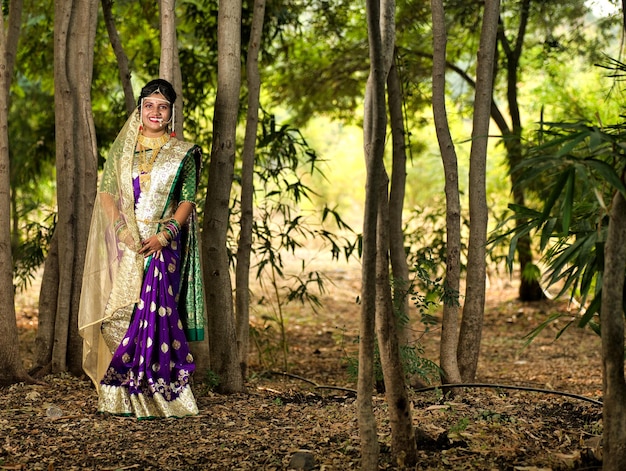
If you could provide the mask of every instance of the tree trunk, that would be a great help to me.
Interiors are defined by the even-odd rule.
[[[470,159],[469,184],[470,234],[469,238],[466,289],[465,301],[461,325],[458,351],[457,355],[461,376],[464,381],[471,381],[475,376],[480,348],[485,301],[486,253],[488,212],[486,197],[486,159],[490,119],[491,104],[493,93],[493,76],[500,4],[499,0],[486,0],[478,54],[478,63],[475,102]]]
[[[129,116],[137,106],[134,95],[131,82],[131,76],[128,58],[125,53],[116,27],[112,10],[113,0],[102,0],[103,15],[106,28],[108,33],[109,39],[117,61],[120,79],[124,93],[126,110]]]
[[[43,314],[54,322],[54,340],[50,357],[53,372],[68,370],[76,375],[82,372],[81,356],[82,340],[78,333],[77,318],[87,238],[96,190],[97,174],[97,154],[90,95],[92,78],[94,44],[97,21],[98,0],[65,0],[55,2],[54,34],[55,50],[55,111],[58,220],[55,231],[58,245],[58,272],[58,289],[54,312]]]
[[[517,89],[518,79],[518,69],[523,47],[525,35],[529,19],[531,0],[523,0],[521,7],[521,14],[519,18],[519,25],[515,43],[512,48],[505,33],[501,27],[498,33],[498,39],[506,58],[507,84],[507,101],[511,119],[511,131],[506,127],[501,129],[502,134],[505,135],[504,141],[507,155],[514,204],[525,207],[525,193],[523,187],[518,184],[519,178],[519,171],[514,171],[522,161],[522,126]],[[533,265],[533,258],[530,235],[526,234],[519,239],[516,249],[520,266],[520,277],[519,298],[523,301],[536,301],[545,297],[538,278],[531,269]],[[525,221],[520,219],[515,222],[517,227],[524,225]]]
[[[249,343],[249,306],[250,300],[249,287],[252,241],[254,181],[253,182],[258,121],[260,88],[260,77],[258,61],[265,13],[265,0],[255,0],[251,31],[248,47],[246,67],[247,72],[248,100],[246,127],[242,157],[241,196],[241,213],[240,230],[237,254],[236,279],[236,313],[237,335],[242,374],[245,379],[247,375],[247,362]]]
[[[459,182],[457,158],[449,127],[445,102],[445,78],[447,38],[443,0],[431,0],[433,32],[433,53],[432,90],[433,112],[436,129],[445,175],[446,213],[446,275],[444,283],[444,300],[442,330],[440,344],[440,365],[443,372],[442,383],[461,383],[461,378],[457,358],[457,349],[459,330],[459,311],[461,234]]]
[[[391,131],[393,145],[392,172],[389,199],[389,240],[390,256],[393,278],[393,301],[396,315],[400,320],[397,328],[400,345],[408,347],[412,343],[409,310],[409,297],[412,289],[404,242],[403,221],[403,212],[406,182],[406,152],[402,86],[397,68],[393,62],[392,63],[387,79],[389,111]]]
[[[22,381],[30,381],[22,363],[19,348],[19,341],[15,310],[13,276],[13,266],[11,246],[11,201],[9,145],[8,128],[9,90],[12,79],[17,45],[20,29],[22,6],[22,0],[12,0],[9,5],[9,16],[7,28],[5,30],[4,16],[0,14],[0,226],[3,232],[0,238],[0,298],[2,302],[0,309],[0,343],[0,385],[6,385]]]
[[[491,104],[491,117],[498,126],[506,150],[514,203],[521,206],[525,205],[524,189],[518,184],[518,173],[512,171],[522,159],[522,129],[517,92],[517,71],[522,52],[526,29],[529,18],[531,0],[524,0],[522,5],[517,35],[513,47],[503,28],[499,28],[498,39],[505,57],[505,64],[507,75],[507,102],[512,124],[509,126],[493,98]],[[545,296],[537,277],[530,269],[533,265],[532,241],[529,235],[523,235],[518,242],[516,250],[520,267],[520,277],[519,299],[526,301],[542,300]],[[463,68],[448,63],[448,66],[472,87],[476,87],[475,83]],[[517,220],[516,227],[524,224],[524,220]]]
[[[623,299],[626,261],[626,200],[621,192],[617,192],[613,199],[605,248],[604,261],[605,266],[602,285],[601,314],[603,372],[603,470],[608,471],[622,470],[626,461],[626,383],[624,375],[624,303]]]
[[[178,51],[176,27],[175,4],[175,0],[160,0],[161,51],[159,73],[160,77],[170,82],[173,86],[178,96],[173,108],[173,132],[182,139],[184,115],[183,114],[183,95],[181,74],[178,59]]]
[[[357,387],[357,406],[359,429],[361,444],[361,470],[377,470],[379,450],[376,421],[373,411],[372,397],[374,384],[373,362],[374,358],[376,319],[376,250],[378,202],[380,195],[380,184],[383,172],[383,158],[386,128],[385,89],[386,75],[383,54],[383,41],[381,35],[380,5],[378,0],[366,0],[369,45],[370,71],[365,93],[364,118],[364,151],[366,167],[366,179],[363,232],[361,307],[359,354],[359,365]]]
[[[414,466],[417,460],[417,453],[414,430],[411,418],[410,403],[406,389],[404,371],[400,355],[400,347],[397,334],[398,328],[394,311],[390,287],[389,272],[389,209],[387,201],[387,193],[388,181],[384,171],[380,183],[380,193],[378,217],[376,284],[376,320],[377,334],[381,363],[385,384],[385,391],[391,428],[392,442],[392,452],[396,461],[403,466]]]
[[[38,303],[38,324],[35,342],[35,361],[31,374],[37,377],[43,377],[51,372],[52,353],[54,341],[54,332],[55,314],[57,310],[57,305],[59,286],[58,280],[59,276],[58,232],[55,232],[52,237],[45,262]]]
[[[160,77],[172,83],[174,82],[174,58],[178,51],[176,43],[176,30],[175,7],[175,0],[159,0],[160,9],[161,47],[160,65],[159,72]]]
[[[218,15],[218,86],[214,111],[213,130],[214,130],[202,235],[204,268],[206,285],[206,303],[208,312],[209,342],[212,367],[219,378],[219,390],[224,393],[242,392],[244,387],[237,347],[228,254],[226,241],[229,222],[229,205],[234,169],[237,119],[241,78],[240,62],[241,0],[227,0],[220,4]]]
[[[376,254],[376,324],[379,349],[392,435],[392,452],[397,462],[411,467],[417,462],[417,452],[409,398],[406,389],[406,380],[400,353],[399,331],[404,330],[404,341],[407,342],[408,325],[405,330],[399,326],[392,296],[392,289],[389,276],[390,268],[390,237],[394,235],[394,275],[399,277],[393,281],[400,284],[405,281],[404,287],[406,291],[408,283],[408,270],[402,234],[402,214],[406,175],[403,126],[399,131],[398,126],[402,126],[402,114],[399,78],[393,64],[395,45],[395,0],[387,0],[382,2],[380,22],[382,44],[383,64],[382,104],[374,111],[385,113],[382,128],[386,133],[385,84],[393,80],[389,94],[394,97],[393,110],[390,106],[390,114],[393,118],[392,126],[395,130],[393,165],[393,195],[388,194],[389,181],[383,163],[383,153],[371,156],[380,160],[380,168],[377,180],[379,194],[377,219]],[[393,212],[393,229],[392,229],[390,212]],[[396,299],[397,306],[402,303],[402,299]],[[408,312],[408,302],[406,303],[404,313]],[[382,139],[384,145],[385,135]]]

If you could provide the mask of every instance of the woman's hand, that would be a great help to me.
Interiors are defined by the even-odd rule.
[[[116,231],[116,233],[118,240],[131,250],[137,252],[141,249],[141,245],[136,242],[135,241],[127,227],[124,225]]]
[[[162,232],[152,236],[142,242],[142,248],[137,252],[145,257],[153,256],[159,257],[162,250],[164,246],[168,245],[169,241]]]

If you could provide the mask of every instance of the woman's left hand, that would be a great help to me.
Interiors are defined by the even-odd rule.
[[[142,241],[142,248],[137,252],[145,257],[148,257],[152,255],[159,257],[161,251],[163,247],[156,235],[154,235]]]

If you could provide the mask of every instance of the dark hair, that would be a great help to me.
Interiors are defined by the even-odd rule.
[[[158,91],[173,105],[176,99],[177,95],[171,83],[166,80],[162,79],[156,79],[149,82],[142,88],[138,101],[138,106],[141,106],[141,100],[153,94]]]

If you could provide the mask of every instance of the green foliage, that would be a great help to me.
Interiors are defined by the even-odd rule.
[[[207,371],[204,378],[204,384],[208,389],[210,391],[215,391],[218,387],[220,384],[220,378],[218,374],[212,370],[207,370]]]
[[[257,308],[263,325],[252,328],[251,334],[261,362],[269,368],[280,362],[284,371],[288,369],[288,344],[286,332],[286,306],[294,302],[311,307],[315,311],[321,304],[319,294],[323,294],[327,280],[322,272],[308,269],[310,260],[316,256],[315,251],[309,252],[308,246],[314,245],[316,251],[328,250],[335,261],[343,255],[347,260],[355,251],[355,243],[348,238],[352,231],[336,210],[326,207],[305,209],[314,194],[306,182],[312,173],[319,172],[317,155],[308,145],[299,131],[288,125],[278,125],[272,115],[264,115],[257,147],[257,159],[255,167],[255,210],[252,251],[255,262],[256,277],[262,290]],[[288,273],[283,258],[287,254],[299,261],[298,271],[294,274]],[[239,214],[239,201],[235,197],[231,211],[234,216]],[[234,233],[230,243],[234,245]]]
[[[463,417],[458,420],[458,422],[450,427],[450,433],[454,434],[456,433],[457,434],[462,432],[466,430],[469,425],[469,418],[465,417]]]
[[[577,297],[583,308],[577,322],[579,326],[590,326],[594,331],[600,332],[596,317],[600,310],[602,272],[604,265],[604,245],[608,221],[608,210],[612,196],[616,190],[626,195],[626,188],[621,178],[626,170],[626,153],[623,143],[626,126],[622,123],[611,125],[597,125],[587,122],[560,122],[543,124],[538,133],[538,142],[520,169],[522,177],[522,185],[532,183],[542,204],[539,209],[511,205],[511,219],[522,223],[517,227],[494,238],[495,243],[510,238],[510,247],[507,262],[511,266],[516,245],[520,237],[525,234],[537,235],[544,262],[549,268],[546,280],[549,286],[559,286],[558,296],[568,293],[571,298]],[[549,323],[562,316],[557,314],[551,316],[528,336],[528,341],[534,339]],[[614,68],[616,74],[626,71],[626,66],[611,60],[606,66]],[[560,330],[557,337],[575,321],[571,320]]]
[[[430,328],[438,323],[437,319],[432,313],[440,307],[440,302],[446,295],[441,278],[430,278],[436,269],[433,260],[420,254],[414,268],[414,278],[406,285],[400,286],[397,280],[393,280],[394,300],[394,310],[399,328],[409,328],[409,319],[405,313],[401,315],[402,311],[399,307],[408,297],[417,309],[420,316],[419,321],[424,327],[423,334],[429,332]],[[440,377],[441,371],[437,364],[424,356],[425,352],[423,346],[418,340],[409,345],[401,345],[399,351],[402,368],[407,379],[416,376],[429,385],[434,378]],[[384,380],[378,345],[376,343],[374,355],[374,377],[381,391],[383,387]],[[358,358],[349,355],[346,360],[350,377],[355,380],[358,374]]]
[[[400,346],[400,360],[405,376],[407,380],[414,376],[418,377],[428,384],[431,384],[433,380],[440,377],[441,371],[436,363],[424,357],[425,352],[421,344],[415,345],[406,345]],[[375,345],[373,362],[374,368],[374,379],[379,392],[384,392],[384,377],[380,358],[380,354],[377,341]],[[347,371],[350,380],[356,382],[358,375],[358,368],[359,366],[358,357],[350,355],[346,357]]]
[[[49,216],[41,222],[27,220],[19,234],[26,239],[21,243],[17,244],[13,244],[12,251],[14,263],[14,275],[16,287],[19,291],[28,288],[35,277],[37,269],[44,263],[50,242],[56,223],[56,213],[51,212]]]

